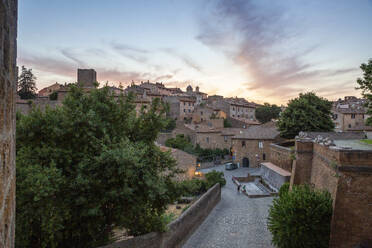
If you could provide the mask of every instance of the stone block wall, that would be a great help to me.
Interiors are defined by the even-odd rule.
[[[279,144],[271,144],[270,147],[270,161],[277,166],[289,172],[293,171],[292,170],[292,162],[293,162],[291,154],[295,152],[290,149],[290,148],[282,146]]]
[[[296,140],[295,147],[295,155],[296,159],[293,164],[292,169],[291,185],[296,184],[301,184],[310,183],[311,171],[312,167],[313,151],[313,143],[311,139],[305,139],[301,140]]]
[[[258,167],[259,163],[261,162],[270,161],[270,145],[275,141],[273,140],[251,140],[245,139],[247,140],[233,138],[232,141],[232,148],[235,155],[235,160],[234,162],[240,163],[240,166],[243,166],[243,159],[248,157],[249,161],[249,167]],[[259,142],[262,142],[263,146],[261,149],[259,146]],[[257,161],[256,153],[258,156],[259,161],[258,159]],[[245,146],[243,146],[243,141],[245,142]]]
[[[132,239],[125,240],[101,247],[102,248],[134,248],[132,247],[141,248],[180,248],[200,225],[218,203],[221,198],[221,192],[220,185],[216,184],[204,194],[183,213],[182,213],[180,217],[175,220],[168,225],[169,230],[164,233],[150,233],[132,238]]]
[[[296,162],[292,173],[291,184],[297,184],[310,183],[317,189],[323,189],[330,192],[333,200],[333,214],[331,223],[330,248],[345,248],[354,247],[367,240],[371,240],[372,226],[372,151],[366,150],[352,150],[329,147],[306,140],[296,140]],[[293,174],[298,172],[299,175]],[[310,170],[310,177],[308,173]]]
[[[185,152],[178,149],[171,149],[171,153],[173,158],[176,160],[177,164],[177,168],[181,169],[185,172],[180,174],[176,175],[176,180],[178,181],[187,180],[191,179],[194,175],[196,168],[197,159],[196,156],[190,154]]]
[[[17,0],[0,0],[0,247],[14,247],[15,213],[15,111],[17,71],[16,62],[16,54],[17,48],[16,44],[17,30]]]

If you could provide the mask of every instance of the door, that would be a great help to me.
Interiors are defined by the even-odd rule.
[[[245,157],[243,159],[243,167],[249,167],[249,159]]]

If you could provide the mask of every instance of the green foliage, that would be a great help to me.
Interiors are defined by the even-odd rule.
[[[276,119],[279,118],[279,115],[281,111],[281,108],[274,104],[275,105],[270,105],[269,103],[265,103],[264,106],[257,107],[255,111],[255,113],[256,119],[262,123],[265,123],[271,121],[272,119]]]
[[[325,99],[317,96],[313,92],[303,94],[301,93],[298,98],[290,100],[288,106],[285,111],[282,112],[279,118],[278,125],[281,136],[285,138],[294,138],[301,131],[332,131],[334,128],[334,124],[331,118],[331,111],[332,103]]]
[[[137,117],[131,96],[117,99],[110,95],[108,88],[95,89],[87,95],[79,88],[72,86],[70,94],[65,98],[63,106],[52,109],[48,108],[44,111],[34,108],[28,116],[17,114],[17,153],[16,160],[17,166],[16,247],[96,247],[108,243],[113,228],[126,228],[132,236],[155,231],[164,231],[167,223],[164,217],[166,206],[177,198],[176,185],[171,179],[177,170],[169,152],[163,153],[154,143],[158,133],[164,126],[163,109],[160,102],[155,100],[151,107]]]
[[[49,99],[53,101],[57,100],[58,98],[58,92],[54,91],[56,92],[54,92],[49,95]]]
[[[287,182],[283,184],[280,188],[278,194],[280,198],[283,194],[287,194],[289,192],[290,184]]]
[[[179,183],[179,188],[181,197],[182,196],[194,196],[199,195],[207,191],[207,182],[206,180],[198,179],[195,178],[190,180],[185,180]]]
[[[372,139],[363,139],[365,140],[360,140],[363,142],[367,144],[368,144],[372,145]]]
[[[194,147],[191,142],[189,137],[184,135],[185,134],[178,134],[175,138],[171,138],[167,140],[166,140],[165,144],[166,146],[182,150],[193,155],[198,156],[198,160],[201,161],[213,161],[213,158],[218,156],[219,157],[224,157],[224,156],[229,154],[229,150],[227,149],[220,149],[218,148],[214,149],[210,149],[206,148],[206,149],[201,148],[199,144],[198,144]]]
[[[367,64],[363,63],[360,67],[363,72],[363,78],[358,78],[357,81],[359,87],[356,88],[362,90],[362,94],[365,99],[367,99],[367,105],[366,103],[367,109],[367,113],[370,117],[366,119],[366,124],[370,126],[372,126],[372,59],[369,59],[369,60]]]
[[[214,171],[205,174],[205,176],[207,183],[207,188],[211,188],[213,186],[217,183],[219,183],[222,188],[226,183],[226,181],[224,177],[224,173],[213,170]]]
[[[281,187],[280,193],[278,198],[274,199],[273,204],[269,209],[268,228],[272,234],[272,243],[279,248],[324,248],[328,247],[330,232],[330,225],[332,214],[332,200],[330,194],[325,191],[318,191],[311,189],[308,185],[294,186],[292,191],[288,191],[287,185]]]
[[[18,88],[17,92],[21,99],[32,99],[36,97],[36,91],[37,89],[35,84],[36,78],[32,73],[32,69],[28,69],[23,66],[22,67],[21,71],[22,70],[21,74],[18,78]]]
[[[213,187],[216,183],[220,183],[220,186],[223,187],[226,183],[223,172],[211,171],[213,172],[206,173],[205,175],[205,179],[196,179],[196,178],[189,180],[185,180],[179,183],[178,186],[178,195],[181,196],[194,196],[202,194],[206,192],[209,188]]]
[[[232,125],[230,121],[226,118],[224,120],[224,128],[228,128],[232,127]]]
[[[176,121],[174,119],[170,118],[166,118],[166,124],[163,131],[170,132],[174,129],[176,128]]]

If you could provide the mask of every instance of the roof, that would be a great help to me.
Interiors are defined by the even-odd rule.
[[[332,140],[340,140],[357,139],[361,139],[365,138],[365,134],[362,132],[302,132],[306,135],[304,136],[313,139],[317,138],[315,137],[321,136],[324,138],[328,138]]]
[[[226,136],[234,136],[239,135],[242,131],[243,133],[245,129],[241,128],[223,128],[222,131],[221,135]]]
[[[243,129],[241,133],[232,138],[233,139],[252,139],[269,140],[277,138],[279,135],[279,131],[274,127],[266,127],[259,125],[257,126],[251,126],[246,129]]]

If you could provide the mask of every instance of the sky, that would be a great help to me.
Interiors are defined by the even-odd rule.
[[[144,81],[161,82],[168,86],[184,88],[189,84],[211,95],[216,94],[233,97],[245,97],[249,102],[285,104],[302,92],[314,91],[320,96],[333,100],[348,95],[361,95],[356,89],[356,79],[362,75],[359,65],[372,57],[372,0],[311,0],[283,0],[279,1],[265,0],[161,0],[154,1],[140,0],[133,1],[125,0],[67,0],[61,1],[39,0],[19,0],[18,41],[18,66],[25,66],[32,69],[37,79],[37,88],[41,89],[53,83],[76,82],[77,68],[92,68],[96,70],[99,82],[117,86]]]

